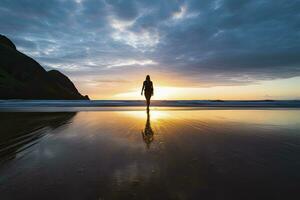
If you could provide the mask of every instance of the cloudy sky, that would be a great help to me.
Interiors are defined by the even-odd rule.
[[[94,99],[140,99],[140,88],[146,74],[150,74],[154,82],[156,99],[300,99],[300,1],[294,0],[110,0],[0,0],[0,34],[4,34],[14,42],[19,50],[34,58],[47,70],[57,69],[69,76],[83,94],[87,94]]]

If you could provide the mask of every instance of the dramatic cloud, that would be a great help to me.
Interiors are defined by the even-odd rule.
[[[97,0],[0,0],[0,33],[8,36],[14,41],[19,49],[35,58],[46,68],[58,68],[73,77],[79,82],[93,77],[97,83],[103,83],[97,76],[109,82],[123,80],[124,76],[131,77],[132,82],[138,80],[132,75],[143,74],[150,72],[167,76],[176,76],[182,78],[176,84],[185,84],[189,82],[191,86],[238,85],[250,84],[257,81],[300,76],[300,1],[275,0],[185,0]]]

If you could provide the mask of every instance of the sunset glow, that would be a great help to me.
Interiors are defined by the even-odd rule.
[[[299,29],[297,25],[299,18],[297,1],[284,2],[280,1],[218,1],[195,1],[191,0],[181,1],[121,1],[55,0],[44,4],[13,1],[0,1],[0,33],[11,39],[19,51],[28,55],[37,61],[47,70],[58,70],[68,76],[74,83],[81,94],[87,94],[92,100],[111,99],[145,99],[139,94],[146,75],[150,75],[154,85],[154,99],[300,99],[300,93],[298,88],[300,84]]]
[[[190,100],[207,100],[211,99],[234,100],[247,100],[252,99],[256,100],[269,99],[300,99],[300,93],[298,89],[297,90],[297,85],[300,85],[300,78],[292,78],[290,79],[284,79],[269,81],[263,81],[256,84],[249,85],[235,86],[226,86],[204,87],[175,87],[155,85],[153,86],[155,87],[153,99],[156,100],[181,100],[185,99]],[[127,91],[127,92],[115,92],[118,94],[112,94],[112,96],[102,96],[96,93],[91,98],[98,99],[120,99],[137,100],[141,100],[145,98],[140,95],[141,89],[141,84],[139,88],[137,87]],[[126,91],[126,88],[123,90]]]

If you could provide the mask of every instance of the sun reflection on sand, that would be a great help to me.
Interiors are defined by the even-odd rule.
[[[47,194],[52,199],[56,199],[65,191],[70,199],[82,195],[83,199],[88,199],[92,188],[93,195],[100,195],[107,199],[131,199],[133,193],[139,200],[147,196],[155,195],[151,199],[172,199],[174,193],[179,191],[184,195],[195,195],[199,200],[204,194],[198,194],[199,187],[219,190],[222,197],[224,188],[229,190],[243,184],[252,193],[254,188],[259,193],[264,186],[285,192],[299,183],[299,134],[300,126],[299,122],[300,110],[204,110],[198,109],[174,110],[152,107],[148,116],[145,109],[128,111],[120,110],[79,112],[75,115],[66,113],[62,114],[45,113],[42,121],[38,120],[43,115],[26,113],[9,117],[7,113],[2,113],[2,126],[17,138],[8,141],[7,145],[11,146],[12,142],[17,149],[11,152],[12,156],[11,167],[0,170],[0,176],[5,178],[4,184],[0,184],[1,197],[13,197],[3,199],[27,199],[34,195],[35,199],[43,198],[50,187],[55,186],[55,190]],[[24,130],[31,134],[32,122],[36,122],[36,127],[53,127],[49,129],[41,129],[42,140],[33,138],[35,145],[19,149],[20,139],[28,137],[19,137]],[[7,187],[3,185],[16,186],[20,192],[16,193],[15,187]],[[20,160],[20,150],[25,156]],[[32,187],[38,188],[33,194]]]
[[[169,112],[168,111],[164,111],[152,110],[154,111],[150,111],[151,120],[154,121],[161,120],[159,119],[164,119],[164,118],[166,119],[170,117],[171,117]],[[122,114],[125,114],[131,117],[137,118],[139,119],[143,119],[143,120],[147,118],[147,112],[145,111],[124,111],[126,112],[122,112]]]

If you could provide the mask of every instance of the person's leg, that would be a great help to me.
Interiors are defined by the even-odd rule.
[[[147,95],[146,96],[146,101],[147,107],[147,111],[149,111],[150,101],[151,96]]]

